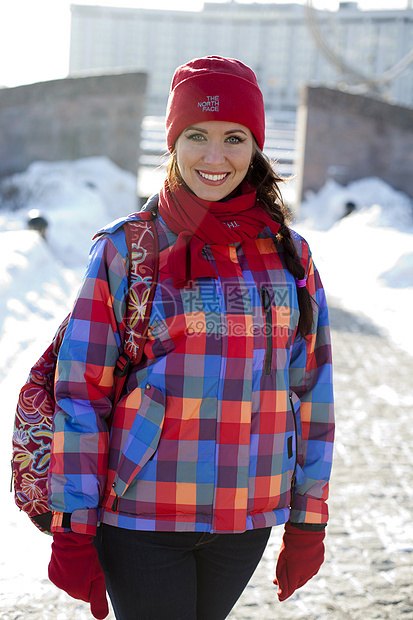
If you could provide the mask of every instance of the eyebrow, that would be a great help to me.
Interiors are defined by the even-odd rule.
[[[201,128],[194,126],[189,126],[183,131],[187,132],[185,131],[195,130],[208,135],[208,131],[202,128]],[[247,133],[241,129],[233,129],[225,132],[224,136],[225,135],[236,133],[242,133],[247,136]]]

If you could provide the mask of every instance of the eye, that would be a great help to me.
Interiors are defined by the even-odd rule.
[[[245,141],[245,138],[242,137],[238,135],[234,135],[230,136],[225,140],[231,144],[237,144],[241,143]]]
[[[195,142],[205,140],[205,136],[203,134],[199,133],[196,133],[188,135],[187,134],[186,138]]]

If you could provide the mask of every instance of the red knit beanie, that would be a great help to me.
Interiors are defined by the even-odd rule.
[[[232,122],[243,125],[251,130],[262,151],[265,139],[265,118],[263,97],[253,70],[238,60],[216,56],[209,56],[201,58],[196,58],[177,68],[173,76],[167,108],[166,121],[166,133],[168,150],[172,152],[176,141],[181,132],[187,127],[195,123],[213,120]]]

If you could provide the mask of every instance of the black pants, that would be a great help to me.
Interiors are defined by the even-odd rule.
[[[158,532],[133,531],[105,525],[101,525],[96,538],[96,544],[105,574],[107,587],[117,620],[220,620],[226,618],[246,586],[261,558],[269,538],[271,528],[254,530],[239,534],[226,534]]]

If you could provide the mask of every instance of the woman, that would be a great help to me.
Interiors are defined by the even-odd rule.
[[[53,510],[54,543],[49,572],[51,580],[74,597],[89,601],[96,619],[107,616],[104,576],[117,619],[216,620],[226,617],[241,594],[263,554],[272,526],[286,524],[276,572],[279,600],[284,600],[316,574],[324,558],[324,530],[328,517],[326,503],[332,455],[333,427],[330,344],[325,296],[306,242],[287,227],[277,177],[262,152],[265,131],[263,98],[253,71],[237,60],[214,56],[196,59],[178,68],[173,77],[166,118],[167,142],[171,157],[167,179],[158,199],[159,274],[143,361],[128,376],[126,393],[115,409],[110,440],[105,420],[110,415],[114,365],[122,349],[128,260],[122,226],[96,243],[60,354],[56,392],[55,430],[50,471],[50,505]]]

